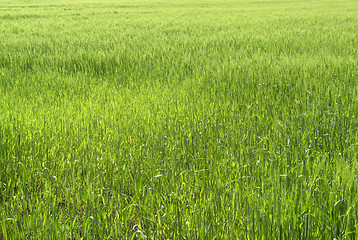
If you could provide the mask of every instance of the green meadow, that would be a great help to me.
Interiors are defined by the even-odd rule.
[[[278,0],[197,0],[117,0],[0,0],[0,239],[279,239],[358,239],[358,2],[354,0],[308,0],[304,1]]]

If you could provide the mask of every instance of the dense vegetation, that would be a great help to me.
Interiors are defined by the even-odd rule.
[[[358,220],[358,135],[358,2],[353,0],[335,1],[309,1],[245,0],[165,1],[145,0],[123,1],[98,1],[0,0],[0,239],[143,239],[356,239]]]

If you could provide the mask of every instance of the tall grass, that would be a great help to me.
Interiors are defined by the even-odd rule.
[[[356,1],[256,1],[242,0],[223,1],[209,0],[196,2],[140,0],[134,1],[8,1],[0,0],[0,238],[7,239],[119,239],[356,239],[358,219],[357,210],[358,97],[357,93],[358,45],[358,5]]]

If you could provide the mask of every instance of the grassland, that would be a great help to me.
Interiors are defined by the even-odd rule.
[[[245,0],[165,1],[145,0],[123,1],[94,1],[0,0],[0,239],[325,239],[357,239],[358,225],[358,84],[358,2],[353,0],[335,1],[255,1]]]

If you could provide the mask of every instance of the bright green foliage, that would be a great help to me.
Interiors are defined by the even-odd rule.
[[[201,1],[175,0],[92,1],[0,0],[0,239],[266,239],[356,239],[358,231],[358,83],[358,4],[357,0],[295,1],[209,0]]]

